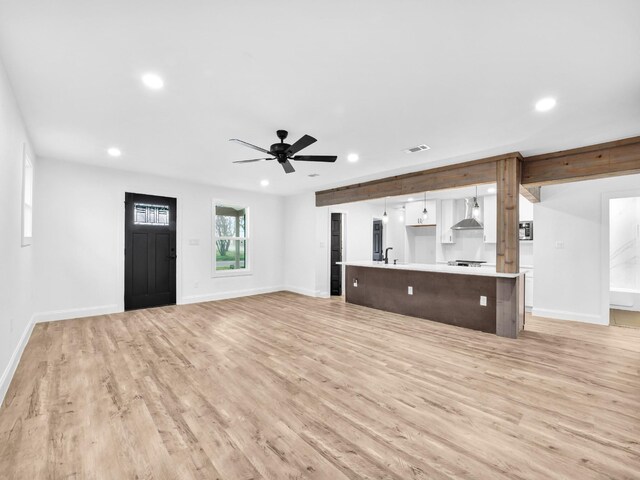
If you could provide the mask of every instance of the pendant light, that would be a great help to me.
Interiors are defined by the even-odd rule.
[[[477,201],[477,185],[475,188],[475,195],[473,199],[474,203],[472,207],[472,217],[477,220],[479,219],[480,215],[480,209],[479,205]]]
[[[387,201],[385,197],[385,205],[384,212],[382,218],[383,223],[388,223],[388,215],[386,209],[387,211]]]
[[[426,191],[424,194],[424,207],[422,213],[422,219],[426,221],[428,217],[428,212],[426,206]]]

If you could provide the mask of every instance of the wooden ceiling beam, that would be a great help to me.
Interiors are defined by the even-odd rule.
[[[491,183],[496,182],[496,161],[508,158],[522,158],[518,152],[491,157],[479,160],[446,166],[352,185],[316,192],[316,206],[326,206],[400,195],[420,193],[427,191],[431,191]]]
[[[519,188],[520,194],[532,203],[539,203],[541,194],[541,186],[525,186],[521,184]]]
[[[534,203],[540,201],[540,186],[545,185],[631,174],[640,173],[640,136],[621,140],[524,158],[517,152],[402,175],[316,192],[316,206],[325,206],[416,193],[490,183],[496,182],[495,166],[499,161],[515,157],[522,161],[522,173],[520,193]]]
[[[522,167],[522,184],[526,187],[537,186],[631,174],[640,173],[640,136],[631,138],[573,149],[534,156],[525,158]]]

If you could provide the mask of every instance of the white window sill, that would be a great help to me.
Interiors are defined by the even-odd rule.
[[[253,274],[253,272],[249,270],[242,269],[240,270],[228,270],[214,271],[211,278],[222,278],[226,277],[245,276],[249,276]]]

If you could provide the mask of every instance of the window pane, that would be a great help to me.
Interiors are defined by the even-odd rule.
[[[160,205],[134,204],[134,224],[141,225],[169,225],[169,207]]]
[[[239,270],[246,269],[247,262],[246,247],[246,240],[216,240],[216,270]]]
[[[215,232],[217,237],[246,237],[246,212],[245,208],[239,208],[227,206],[216,206],[216,217]]]

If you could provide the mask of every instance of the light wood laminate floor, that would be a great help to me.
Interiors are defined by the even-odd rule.
[[[287,292],[224,301],[156,309],[36,325],[0,412],[0,478],[5,479],[304,479],[543,479],[640,478],[640,330],[530,318],[522,338],[516,340],[345,304],[338,299],[314,299]]]

